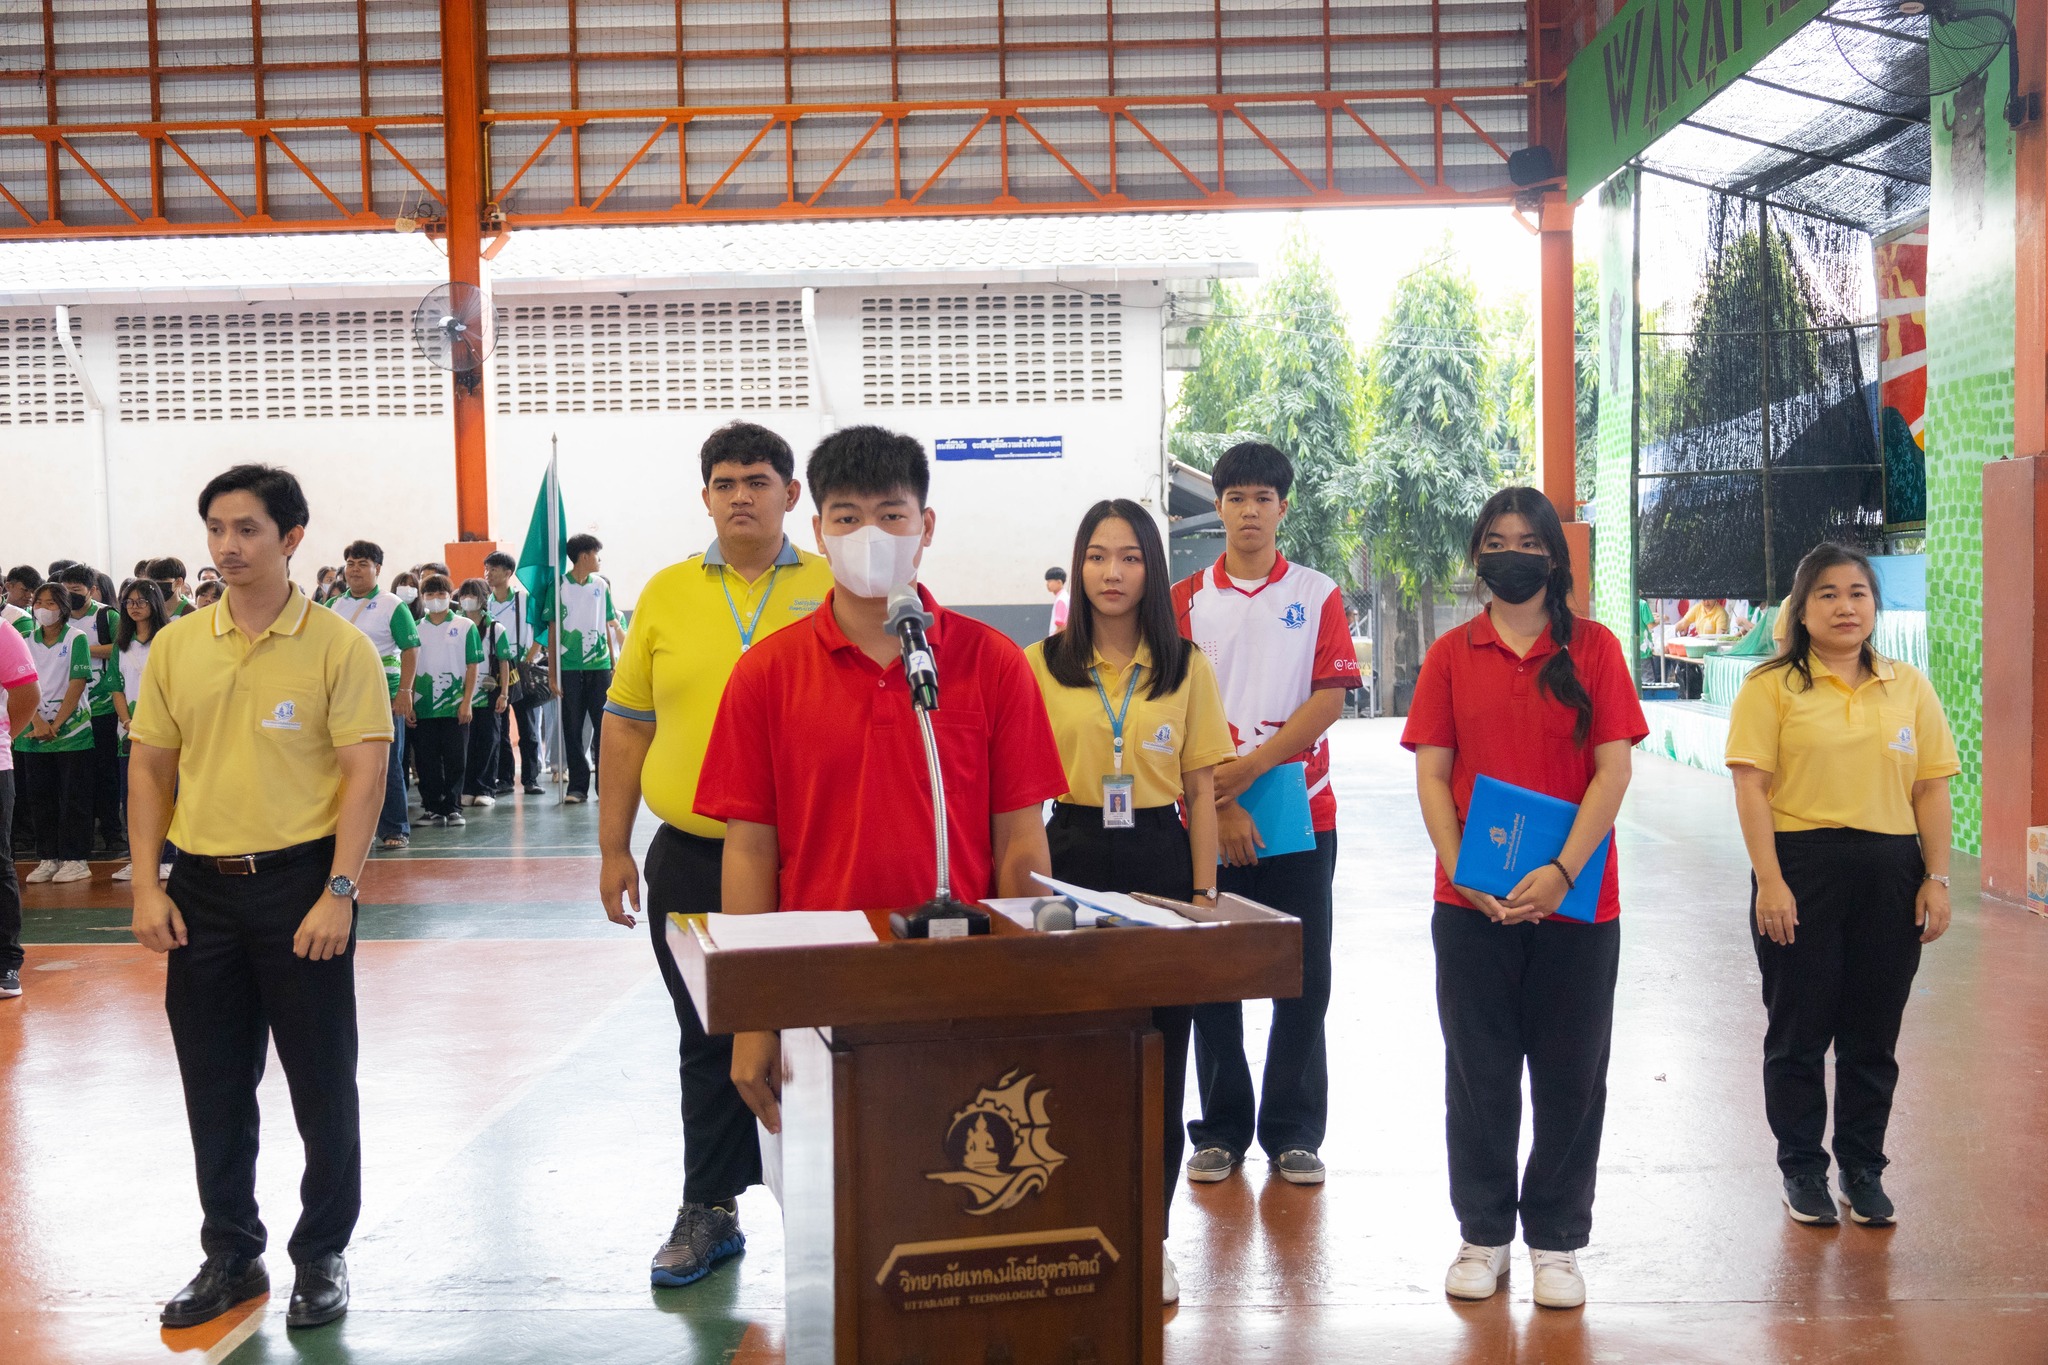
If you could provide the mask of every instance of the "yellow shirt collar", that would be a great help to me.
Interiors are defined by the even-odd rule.
[[[1895,673],[1893,662],[1884,656],[1873,651],[1872,658],[1872,670],[1875,680],[1887,683],[1894,681]],[[1833,673],[1817,655],[1809,653],[1808,662],[1812,674],[1815,678],[1826,677],[1833,679],[1846,688],[1847,684],[1837,675]]]
[[[252,643],[266,635],[297,635],[303,630],[310,602],[303,592],[293,583],[286,603],[267,628],[252,639]],[[228,607],[232,592],[232,588],[224,590],[221,600],[209,608],[213,613],[213,635],[218,637],[240,629]]]
[[[1153,667],[1153,659],[1147,642],[1140,638],[1132,659],[1132,663],[1148,668]],[[1122,667],[1114,663],[1104,655],[1098,645],[1093,652],[1093,668],[1118,671]]]

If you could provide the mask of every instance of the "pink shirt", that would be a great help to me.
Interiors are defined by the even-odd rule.
[[[38,677],[26,640],[11,624],[0,625],[0,696],[4,696],[4,690],[23,685],[36,685]],[[10,733],[4,702],[0,702],[0,771],[12,771],[12,737]]]

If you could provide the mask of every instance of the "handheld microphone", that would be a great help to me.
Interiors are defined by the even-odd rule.
[[[938,679],[934,659],[924,633],[933,623],[933,616],[925,611],[914,587],[906,584],[892,588],[888,596],[887,627],[901,642],[904,669],[914,706],[921,711],[934,711],[939,707]]]

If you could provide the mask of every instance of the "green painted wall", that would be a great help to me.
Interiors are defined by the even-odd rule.
[[[1595,617],[1614,631],[1628,649],[1635,631],[1633,443],[1635,346],[1634,217],[1639,175],[1631,168],[1613,177],[1598,192],[1600,322],[1600,366],[1594,525],[1593,606]]]
[[[2013,454],[2015,243],[2014,139],[2000,112],[2007,93],[2006,65],[2000,60],[1979,80],[1934,101],[1927,323],[1929,358],[1926,418],[1928,595],[1931,674],[1961,748],[1963,771],[1953,784],[1957,847],[1980,852],[1982,755],[1981,656],[1983,590],[1982,465]]]

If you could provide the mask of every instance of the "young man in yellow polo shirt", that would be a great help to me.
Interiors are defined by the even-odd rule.
[[[651,1282],[658,1287],[690,1284],[745,1245],[737,1220],[736,1196],[762,1179],[754,1118],[730,1079],[732,1039],[707,1035],[666,943],[667,914],[719,911],[725,826],[693,813],[699,774],[727,679],[746,648],[812,613],[832,586],[825,560],[792,547],[782,523],[800,495],[791,448],[781,437],[757,425],[736,421],[712,434],[700,452],[704,499],[718,536],[709,550],[655,574],[641,595],[608,695],[600,767],[612,775],[600,821],[601,895],[609,919],[631,928],[641,907],[639,875],[628,844],[642,794],[663,823],[647,854],[647,902],[653,948],[680,1026],[684,1190],[673,1231],[652,1260]]]
[[[355,894],[381,802],[393,723],[383,664],[368,638],[353,625],[313,605],[289,580],[289,560],[306,533],[307,504],[295,477],[280,468],[242,464],[213,479],[199,497],[211,555],[229,585],[223,600],[187,614],[155,636],[132,713],[128,828],[134,858],[156,867],[168,832],[178,851],[167,885],[145,876],[134,884],[133,933],[145,947],[169,954],[165,1003],[186,1099],[203,1214],[201,1271],[162,1311],[166,1327],[200,1324],[270,1289],[255,1191],[258,1126],[257,1090],[271,1040],[284,1067],[306,1156],[301,1215],[288,1247],[297,1271],[286,1323],[299,1328],[333,1321],[348,1307],[344,1255],[362,1204],[353,965]]]

